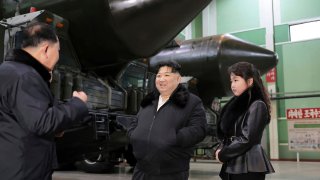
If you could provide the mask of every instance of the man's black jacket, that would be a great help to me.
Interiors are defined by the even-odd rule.
[[[155,92],[151,93],[142,101],[140,110],[137,116],[137,121],[133,122],[128,132],[133,148],[134,154],[137,160],[137,168],[149,174],[163,174],[187,171],[189,168],[189,163],[190,159],[193,154],[193,146],[205,138],[206,121],[204,108],[200,99],[196,96],[190,93],[182,86],[178,86],[175,92],[170,97],[168,101],[157,111],[159,93]]]
[[[0,163],[0,180],[47,180],[51,179],[52,170],[56,162],[56,156],[54,138],[55,134],[64,130],[71,125],[73,121],[81,120],[88,112],[86,105],[79,98],[73,98],[68,102],[64,104],[59,104],[54,99],[49,87],[50,74],[41,64],[25,51],[21,50],[14,50],[0,66]]]

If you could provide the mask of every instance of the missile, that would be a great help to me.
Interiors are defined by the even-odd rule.
[[[79,1],[69,0],[43,0],[39,1],[29,0],[20,1],[21,14],[28,13],[31,5],[39,10],[46,10],[56,14],[64,18],[70,22],[69,33],[77,55],[83,67],[88,69],[108,67],[123,63],[137,58],[148,57],[157,53],[178,35],[212,0],[83,0]],[[3,10],[2,14],[5,18],[14,16],[16,8],[16,2],[12,1],[0,0],[0,4],[3,4]]]
[[[150,58],[149,62],[151,70],[154,71],[156,64],[162,61],[173,60],[177,61],[182,67],[182,74],[185,76],[191,76],[199,79],[197,86],[199,96],[204,102],[204,103],[209,105],[212,101],[214,97],[221,97],[231,95],[230,86],[230,78],[227,72],[227,68],[231,65],[237,62],[244,61],[254,64],[259,70],[261,74],[264,74],[277,65],[278,60],[276,54],[269,50],[253,44],[244,41],[229,34],[217,35],[191,40],[182,41],[179,46],[165,49],[160,52],[156,55]]]

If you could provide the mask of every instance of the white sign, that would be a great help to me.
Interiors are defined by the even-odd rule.
[[[301,119],[297,120],[288,120],[288,136],[289,150],[296,151],[320,151],[320,120],[316,119]]]

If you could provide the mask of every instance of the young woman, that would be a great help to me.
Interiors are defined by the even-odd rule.
[[[264,129],[270,121],[270,101],[263,84],[259,72],[252,64],[245,62],[239,62],[229,67],[228,72],[230,76],[231,84],[231,89],[234,95],[234,96],[223,108],[220,115],[220,118],[217,124],[217,131],[218,137],[221,141],[221,145],[216,152],[216,158],[223,163],[220,173],[220,177],[224,180],[265,180],[265,174],[274,172],[274,170],[260,143]]]

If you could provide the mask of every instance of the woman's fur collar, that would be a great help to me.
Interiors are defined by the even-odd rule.
[[[220,121],[218,122],[218,126],[221,132],[218,131],[218,134],[222,135],[223,134],[227,136],[233,135],[234,128],[233,128],[235,123],[239,118],[244,116],[245,113],[253,102],[257,100],[262,99],[262,95],[258,89],[258,88],[254,86],[248,89],[239,96],[235,96],[232,98],[230,100],[223,108],[220,115]]]
[[[13,61],[25,64],[30,66],[34,68],[41,76],[47,83],[49,86],[50,82],[51,76],[49,72],[46,68],[27,52],[21,49],[14,49],[14,50],[8,53],[5,60],[8,61]]]
[[[189,95],[190,95],[188,91],[184,86],[180,85],[178,85],[178,86],[171,96],[170,95],[169,101],[171,101],[175,104],[180,107],[184,107],[187,103],[189,99]],[[142,100],[141,105],[143,108],[151,104],[153,101],[158,99],[160,94],[158,91],[159,90],[156,90],[146,95],[146,97]]]

